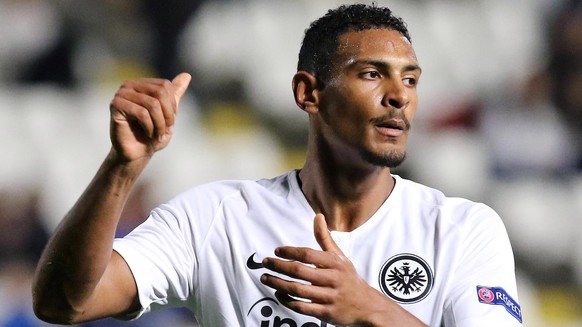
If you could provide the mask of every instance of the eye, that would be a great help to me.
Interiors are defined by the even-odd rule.
[[[370,71],[366,71],[361,73],[360,75],[362,78],[369,79],[377,79],[382,77],[382,75],[377,71],[374,70]]]
[[[417,85],[417,79],[412,77],[407,77],[409,78],[404,78],[403,81],[406,86],[413,86]]]

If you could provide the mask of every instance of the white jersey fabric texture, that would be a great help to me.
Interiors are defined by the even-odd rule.
[[[298,171],[294,170],[275,178],[256,181],[221,181],[195,187],[153,210],[149,218],[123,239],[115,239],[114,248],[127,261],[136,281],[142,310],[129,318],[134,318],[150,310],[165,306],[183,306],[191,309],[202,326],[320,327],[331,325],[311,317],[295,313],[278,303],[272,290],[259,282],[260,275],[268,271],[259,265],[263,257],[272,256],[275,248],[283,245],[302,246],[320,249],[313,235],[313,219],[315,214],[301,191],[297,178]],[[439,191],[394,175],[395,187],[389,197],[369,220],[351,232],[332,232],[333,237],[360,274],[369,284],[394,300],[429,326],[521,326],[521,312],[518,304],[513,254],[505,228],[499,216],[488,206],[463,199],[446,197]]]

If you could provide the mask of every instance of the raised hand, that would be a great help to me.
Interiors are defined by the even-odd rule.
[[[173,128],[178,110],[178,105],[190,82],[191,76],[186,73],[181,73],[171,81],[163,79],[146,78],[124,82],[118,90],[110,104],[111,119],[110,128],[110,135],[114,153],[118,160],[127,162],[150,157],[157,151],[164,148],[170,140],[173,133]]]

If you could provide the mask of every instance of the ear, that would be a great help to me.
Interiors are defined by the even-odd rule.
[[[298,107],[310,114],[314,114],[318,112],[319,106],[319,91],[317,87],[317,78],[309,72],[305,71],[298,71],[294,76],[292,81],[292,85],[295,101]]]

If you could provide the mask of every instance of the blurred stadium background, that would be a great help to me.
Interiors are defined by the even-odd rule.
[[[121,236],[143,219],[154,205],[191,186],[216,179],[269,177],[302,165],[305,148],[307,117],[294,106],[290,85],[303,32],[309,23],[328,9],[350,1],[324,0],[170,0],[91,1],[87,0],[0,0],[0,326],[47,326],[32,316],[30,301],[30,283],[35,264],[46,239],[88,183],[109,149],[108,128],[108,104],[123,79],[145,76],[171,77],[183,70],[193,73],[194,81],[182,105],[176,135],[169,147],[155,157],[129,202],[118,232]],[[520,300],[526,326],[582,326],[582,115],[582,0],[396,0],[376,2],[389,6],[408,23],[423,72],[419,88],[420,104],[406,162],[396,173],[456,195],[484,202],[496,209],[505,221],[516,255]],[[192,315],[181,310],[168,310],[128,324],[109,319],[82,326],[193,326]]]

